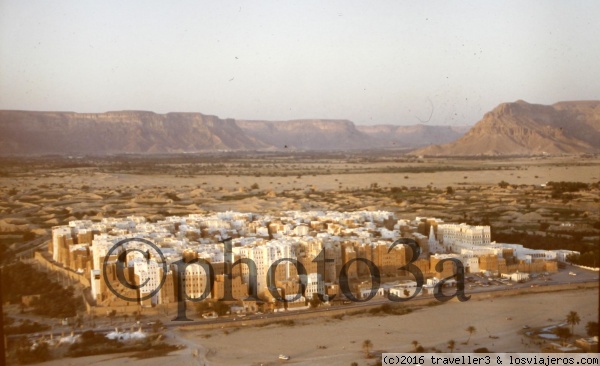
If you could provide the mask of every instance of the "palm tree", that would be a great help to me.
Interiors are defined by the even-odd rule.
[[[472,326],[468,326],[465,330],[469,333],[469,337],[466,343],[468,344],[473,333],[477,333],[475,332],[477,331],[475,327],[471,325]]]
[[[570,325],[571,325],[571,334],[574,334],[574,326],[580,323],[581,320],[577,312],[573,311],[570,311],[566,318],[567,323]]]
[[[587,335],[591,337],[599,335],[598,334],[598,322],[591,321],[587,323],[586,327],[586,331]]]
[[[116,314],[116,310],[113,310],[107,313],[108,316],[110,321],[110,325],[112,326],[113,322],[114,317],[115,319]]]
[[[162,328],[163,327],[163,323],[159,320],[158,320],[152,325],[152,329],[154,333],[158,333]]]
[[[75,323],[77,328],[80,328],[82,326],[84,319],[83,315],[82,314],[78,314],[76,318],[76,323]]]
[[[448,344],[447,348],[450,349],[450,353],[452,353],[455,347],[455,345],[456,345],[454,340],[450,340],[449,342],[448,340]]]
[[[414,341],[413,339],[412,344],[415,350],[416,353],[417,349],[417,348],[419,344],[419,342],[415,340]]]
[[[569,338],[571,334],[568,328],[564,327],[560,327],[555,329],[555,334],[561,339],[563,344],[565,344],[566,339],[568,339]]]
[[[370,349],[373,345],[371,341],[367,339],[368,340],[364,340],[362,346],[363,350],[365,350],[365,357],[368,358],[370,353],[369,351]]]

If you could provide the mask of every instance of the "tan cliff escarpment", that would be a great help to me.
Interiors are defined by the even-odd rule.
[[[267,146],[245,135],[233,119],[223,119],[198,113],[174,113],[160,114],[142,111],[126,111],[91,114],[82,114],[70,112],[48,112],[0,111],[0,153],[30,154],[47,153],[103,154],[110,153],[158,153],[204,151],[228,149],[259,149]]]
[[[465,135],[452,143],[431,146],[417,150],[413,154],[426,155],[514,155],[547,154],[571,154],[600,152],[600,101],[584,101],[562,102],[550,106],[533,104],[522,101],[511,103],[503,103],[487,114]]]
[[[260,121],[225,119],[199,113],[175,113],[159,114],[147,111],[120,111],[99,113],[0,111],[0,155],[73,154],[99,155],[121,153],[180,153],[184,152],[264,150],[326,150],[422,148],[412,153],[419,155],[508,155],[600,153],[600,101],[562,102],[549,106],[518,101],[513,103],[503,103],[488,113],[468,131],[466,126],[434,126],[421,124],[409,126],[387,125],[359,126],[348,120],[309,119],[286,121]]]
[[[238,120],[237,123],[248,135],[260,140],[275,147],[284,147],[308,150],[358,149],[375,147],[376,143],[371,137],[360,132],[356,127],[353,122],[346,120],[337,120],[305,119],[303,120],[281,121],[260,121]]]
[[[147,111],[118,111],[101,113],[49,112],[0,110],[0,155],[66,154],[93,155],[128,153],[180,153],[185,152],[263,150],[332,150],[398,148],[411,148],[449,141],[461,136],[464,131],[448,134],[449,126],[427,126],[426,130],[421,126],[395,126],[391,125],[359,126],[348,120],[309,119],[286,121],[258,121],[225,119],[199,113],[175,113],[159,114]],[[445,140],[440,140],[440,136],[445,136]]]

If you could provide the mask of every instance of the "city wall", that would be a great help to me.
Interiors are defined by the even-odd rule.
[[[58,272],[72,280],[76,281],[86,287],[90,287],[90,280],[83,275],[67,269],[49,261],[43,256],[41,252],[36,251],[34,255],[34,260],[45,268],[52,271]]]

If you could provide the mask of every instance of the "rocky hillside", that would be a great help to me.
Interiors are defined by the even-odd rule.
[[[380,125],[370,126],[356,126],[352,121],[315,119],[286,121],[259,121],[224,119],[197,113],[175,113],[159,114],[143,111],[125,111],[90,114],[67,112],[0,111],[0,154],[94,154],[131,153],[166,153],[229,150],[326,150],[416,148],[431,145],[413,152],[419,155],[497,155],[564,154],[600,152],[600,101],[561,102],[550,106],[531,104],[522,101],[500,104],[466,133],[466,127],[417,125],[409,126]]]
[[[511,103],[504,103],[484,115],[483,119],[476,124],[467,134],[455,141],[444,145],[436,145],[417,150],[413,153],[420,155],[510,155],[549,154],[567,154],[600,152],[600,101],[584,101],[562,102],[549,106],[532,104],[522,101]]]
[[[240,150],[266,148],[265,144],[246,135],[232,119],[222,119],[197,113],[178,113],[158,114],[151,112],[133,111],[110,112],[98,114],[81,114],[69,112],[46,112],[0,111],[0,154],[98,154],[121,153],[154,153],[185,152],[230,149]]]
[[[319,119],[284,121],[256,121],[225,119],[196,113],[177,113],[159,114],[143,111],[125,111],[94,114],[82,114],[71,112],[0,111],[0,155],[61,154],[166,153],[230,150],[336,150],[392,148],[411,148],[446,142],[461,136],[461,131],[447,126],[397,126],[389,125],[367,126],[356,126],[353,122],[345,120],[323,120]]]
[[[292,148],[306,150],[329,150],[352,149],[367,149],[376,146],[376,142],[368,135],[361,133],[351,121],[343,120],[312,120],[275,121],[256,121],[238,120],[236,124],[250,136],[276,148]]]

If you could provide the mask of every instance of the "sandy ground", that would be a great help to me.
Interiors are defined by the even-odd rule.
[[[411,350],[413,339],[429,349],[435,347],[445,352],[448,340],[454,339],[458,345],[454,352],[468,352],[481,346],[497,352],[539,352],[539,346],[521,344],[522,326],[526,324],[532,327],[555,324],[571,310],[577,311],[583,320],[574,330],[583,335],[586,322],[598,319],[598,289],[591,291],[579,291],[532,295],[462,303],[452,303],[426,308],[404,316],[352,317],[341,320],[326,318],[298,322],[292,327],[273,325],[261,328],[243,328],[226,334],[222,331],[175,331],[168,335],[179,338],[173,341],[188,347],[164,357],[139,360],[118,355],[110,355],[52,361],[46,365],[93,365],[116,364],[141,365],[203,365],[277,365],[285,362],[276,360],[281,352],[291,356],[290,364],[321,365],[349,365],[353,360],[364,366],[375,360],[365,360],[361,347],[363,341],[370,338],[376,351],[405,352]],[[311,175],[281,177],[265,176],[236,176],[233,171],[229,177],[219,175],[188,178],[163,175],[141,175],[67,172],[40,178],[22,177],[0,178],[0,186],[18,187],[19,191],[43,184],[63,184],[65,188],[56,188],[56,197],[41,197],[0,203],[0,212],[10,211],[10,223],[0,220],[0,225],[26,225],[33,216],[48,221],[47,225],[64,224],[76,210],[83,212],[93,208],[100,212],[119,211],[119,215],[147,213],[174,205],[138,203],[138,193],[153,195],[167,188],[181,194],[188,206],[177,208],[173,214],[185,214],[206,210],[220,211],[229,209],[253,212],[265,212],[292,209],[311,209],[316,199],[308,195],[302,199],[286,197],[278,192],[312,187],[320,191],[331,191],[332,196],[339,189],[365,188],[376,182],[381,187],[423,187],[430,185],[443,189],[447,186],[470,185],[491,185],[494,190],[502,179],[512,184],[539,184],[549,181],[579,181],[590,183],[600,180],[598,165],[577,165],[578,159],[570,157],[548,161],[524,159],[518,162],[522,170],[499,170],[388,174],[384,173]],[[267,199],[251,196],[243,200],[223,201],[213,197],[249,187],[256,182],[264,193],[272,189],[276,193]],[[367,209],[387,209],[382,202],[370,200],[353,204],[366,198],[353,198],[350,192],[339,205],[351,205]],[[119,188],[138,191],[132,198],[111,198],[110,190]],[[104,192],[108,197],[84,197],[79,187],[89,185],[92,192]],[[468,345],[460,344],[469,338],[465,328],[470,325],[477,327]],[[417,215],[428,205],[401,208]],[[440,201],[435,209],[446,212],[454,205]],[[322,203],[320,207],[337,207],[338,202]],[[192,357],[192,351],[197,349],[206,357]],[[591,203],[590,218],[597,209],[597,203]],[[503,207],[514,207],[515,203],[501,203]],[[64,208],[73,209],[67,214],[59,212]],[[538,222],[540,215],[530,218],[534,222]],[[519,221],[524,219],[520,216],[511,219]],[[503,193],[490,191],[490,195]]]
[[[97,220],[107,216],[143,215],[153,220],[162,215],[183,215],[203,211],[234,211],[272,213],[284,210],[386,210],[420,216],[438,216],[450,221],[464,219],[461,211],[453,217],[448,214],[458,209],[471,212],[473,217],[480,208],[470,209],[470,204],[465,204],[466,198],[497,204],[499,199],[511,199],[501,203],[502,207],[513,207],[523,212],[564,204],[536,194],[535,198],[540,202],[531,202],[531,210],[522,202],[530,200],[528,188],[508,191],[499,189],[498,184],[502,180],[514,185],[537,185],[550,181],[579,181],[587,183],[600,181],[600,161],[558,156],[552,159],[523,159],[472,161],[441,160],[410,165],[424,169],[443,169],[449,167],[465,170],[424,173],[365,173],[361,170],[369,165],[354,164],[349,174],[311,174],[280,176],[266,176],[258,167],[255,175],[237,176],[233,170],[229,175],[211,175],[191,177],[172,175],[143,175],[99,172],[92,169],[74,170],[64,169],[30,172],[30,176],[0,177],[0,194],[14,187],[18,193],[0,203],[0,232],[36,230],[39,235],[48,234],[51,227],[79,218],[91,218]],[[423,189],[432,188],[432,197],[418,196],[406,197],[399,203],[384,194],[354,196],[357,191],[370,190],[375,183],[381,188],[400,187]],[[595,220],[597,213],[596,192],[587,192],[573,202],[573,209],[581,212],[580,221]],[[537,223],[541,220],[555,217],[550,212],[545,219],[536,212],[528,217],[503,217],[504,221]],[[458,193],[450,198],[444,194],[449,186]],[[167,198],[166,193],[176,195],[179,200],[174,202]],[[381,168],[385,168],[388,163],[373,163]],[[250,189],[256,183],[259,189]],[[399,167],[404,164],[389,164]],[[495,213],[487,212],[493,217]]]
[[[239,176],[232,170],[229,175],[210,175],[191,177],[177,177],[170,175],[147,175],[68,172],[57,176],[50,176],[33,181],[29,177],[17,178],[0,178],[0,183],[9,187],[30,184],[53,183],[76,187],[85,184],[93,188],[103,187],[114,188],[119,186],[160,187],[174,188],[187,186],[192,187],[212,188],[221,187],[228,190],[247,188],[253,183],[257,183],[261,190],[301,189],[311,185],[320,190],[338,189],[340,185],[344,188],[354,189],[367,187],[376,181],[380,187],[394,186],[423,187],[430,185],[443,188],[457,184],[480,185],[494,185],[503,180],[513,184],[540,184],[550,181],[579,181],[587,183],[597,182],[600,178],[597,160],[590,160],[588,165],[577,165],[582,162],[576,157],[566,157],[545,160],[523,159],[513,159],[495,162],[486,161],[478,162],[477,161],[456,163],[452,161],[435,164],[423,164],[428,167],[439,165],[457,165],[465,168],[494,167],[500,167],[509,163],[511,167],[518,166],[521,170],[498,170],[446,171],[427,173],[358,173],[317,175],[305,174],[300,177],[292,176],[283,177],[271,176]]]
[[[494,186],[503,180],[512,184],[540,184],[550,181],[579,181],[589,183],[600,181],[598,166],[537,166],[528,166],[526,170],[498,171],[494,170],[423,173],[377,173],[355,174],[305,175],[301,177],[268,177],[208,175],[190,178],[161,175],[146,175],[94,173],[87,175],[76,173],[43,178],[34,182],[28,178],[0,178],[0,186],[24,188],[45,184],[63,184],[76,190],[67,194],[63,188],[56,191],[57,197],[48,199],[45,205],[55,205],[60,202],[62,206],[78,211],[86,212],[92,209],[101,210],[117,209],[123,215],[139,214],[143,215],[149,212],[148,203],[135,197],[121,201],[112,190],[123,188],[127,190],[135,187],[136,196],[147,193],[150,198],[167,189],[188,200],[189,205],[184,209],[185,213],[196,212],[200,210],[219,211],[233,210],[246,212],[273,212],[283,210],[339,209],[350,204],[358,205],[362,209],[391,209],[382,202],[357,202],[351,196],[352,190],[369,188],[373,182],[384,188],[405,186],[422,188],[427,186],[444,190],[449,186]],[[307,196],[304,201],[279,196],[281,192],[296,190],[302,192],[308,188],[331,193],[331,198],[338,198],[329,204]],[[93,197],[81,194],[77,189],[85,185],[90,186],[92,191],[108,195],[114,194],[117,201],[105,202],[101,196]],[[250,197],[240,200],[221,201],[214,196],[234,194],[245,191]],[[155,210],[173,207],[159,199]],[[0,226],[6,231],[15,228],[0,220]],[[271,192],[273,196],[266,198],[260,198],[252,195]],[[259,190],[247,191],[253,183],[259,184]],[[341,200],[338,191],[345,191]],[[56,221],[47,224],[57,225],[62,222]],[[54,218],[49,211],[48,220]],[[41,204],[39,197],[32,197]],[[180,207],[176,212],[183,211]]]
[[[598,289],[588,289],[507,297],[463,302],[451,302],[440,306],[426,307],[409,314],[400,316],[351,316],[340,320],[324,317],[308,321],[298,322],[293,326],[272,325],[260,328],[229,329],[229,335],[222,330],[198,331],[173,331],[179,342],[188,348],[157,358],[140,360],[114,355],[58,360],[43,365],[93,365],[97,364],[160,365],[172,364],[183,365],[277,365],[283,363],[298,365],[349,365],[352,361],[364,366],[375,361],[365,359],[361,348],[363,340],[370,339],[374,346],[373,351],[408,352],[413,349],[411,342],[416,340],[428,349],[435,348],[448,353],[447,342],[452,339],[456,341],[455,352],[469,352],[480,347],[485,347],[494,352],[537,352],[541,349],[523,334],[523,325],[528,325],[532,328],[559,324],[569,311],[577,311],[581,318],[580,324],[575,327],[575,333],[583,335],[587,321],[598,321]],[[468,334],[465,330],[471,324],[477,329],[467,345]],[[290,361],[278,361],[277,356],[282,353],[292,356]],[[191,356],[194,349],[198,349],[207,358]]]

